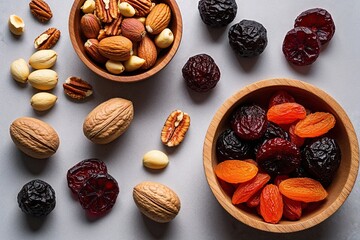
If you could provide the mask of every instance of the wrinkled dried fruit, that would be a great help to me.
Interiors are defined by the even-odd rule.
[[[246,205],[251,208],[254,208],[259,206],[260,202],[260,197],[262,190],[261,188],[259,191],[258,191],[249,198],[247,202],[246,200]]]
[[[244,161],[238,160],[227,160],[220,163],[215,166],[214,171],[217,177],[229,183],[242,183],[250,180],[255,177],[258,171],[258,168],[253,164]]]
[[[294,124],[289,127],[289,131],[290,141],[298,147],[300,148],[304,143],[305,142],[305,138],[300,137],[297,135],[296,135],[294,131],[295,131],[295,124]]]
[[[306,116],[303,120],[299,121],[295,126],[294,132],[297,136],[305,138],[312,138],[320,136],[326,133],[330,130],[335,126],[336,120],[334,116],[330,113],[320,112],[316,112]]]
[[[321,183],[313,179],[309,178],[290,178],[283,181],[279,184],[279,189],[282,194],[290,199],[305,202],[315,202],[320,201],[326,198],[328,194],[321,184]]]
[[[235,112],[232,116],[231,123],[231,128],[235,131],[236,135],[242,139],[247,140],[255,140],[261,138],[264,134],[266,130],[267,126],[266,111],[259,106],[254,104],[252,105],[244,105],[239,108]]]
[[[270,108],[267,113],[267,118],[268,120],[277,124],[290,124],[298,120],[303,119],[306,117],[306,109],[301,105],[297,103],[291,102],[293,103],[283,103],[275,105]]]
[[[283,103],[295,102],[295,101],[294,97],[289,94],[288,92],[282,90],[278,90],[280,91],[275,92],[271,97],[269,101],[269,107],[267,108],[270,108],[275,105]]]
[[[264,188],[261,193],[260,198],[260,213],[263,218],[265,222],[272,223],[278,223],[282,217],[283,213],[283,200],[279,190],[277,186],[272,184],[267,184]]]
[[[237,12],[237,5],[235,0],[200,0],[198,4],[198,8],[202,21],[207,25],[211,27],[217,28],[222,27],[227,25],[234,20],[235,17]]]
[[[224,190],[225,193],[230,197],[232,196],[236,189],[237,185],[238,184],[232,184],[222,180],[223,179],[217,178],[218,181],[220,186],[221,186],[221,189]]]
[[[283,217],[289,220],[295,221],[300,219],[302,214],[302,202],[290,199],[284,196],[283,197],[284,208],[283,211]]]

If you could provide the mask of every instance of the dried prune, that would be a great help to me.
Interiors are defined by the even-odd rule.
[[[55,208],[56,202],[55,192],[53,188],[47,183],[39,179],[35,179],[25,184],[22,188],[18,194],[17,199],[19,206],[23,212],[31,216],[38,217],[46,216]]]
[[[118,183],[113,177],[108,174],[104,175],[100,174],[98,175],[94,175],[88,179],[78,193],[79,201],[82,207],[91,215],[95,216],[99,216],[104,214],[110,210],[114,205],[116,201],[119,191]]]
[[[295,102],[295,101],[294,97],[289,94],[288,92],[281,90],[279,91],[278,91],[272,95],[269,101],[269,107],[267,108],[270,108],[275,105],[283,103]]]
[[[237,109],[232,116],[231,123],[231,127],[239,138],[246,140],[256,140],[261,138],[264,134],[267,128],[267,123],[268,123],[265,110],[259,106],[255,104],[249,105],[244,105]]]
[[[303,12],[296,18],[294,26],[296,27],[301,26],[310,28],[312,31],[316,33],[318,38],[322,46],[331,40],[335,32],[335,25],[333,20],[332,17],[329,12],[324,9],[320,8],[312,8],[314,9],[310,9]]]
[[[267,39],[267,31],[263,25],[255,21],[251,20],[243,20],[231,26],[228,33],[229,43],[231,47],[239,56],[244,57],[254,57],[260,55],[265,49],[267,45],[268,40]]]
[[[217,139],[216,146],[216,151],[218,160],[221,161],[229,159],[237,159],[239,160],[251,158],[253,157],[253,147],[251,142],[247,141],[245,141],[237,137],[234,131],[230,129],[227,129],[221,133]]]
[[[293,144],[289,141],[282,138],[274,138],[265,142],[257,151],[256,160],[260,168],[271,175],[285,175],[290,173],[300,166],[301,161],[301,157],[300,150]]]
[[[74,194],[77,194],[80,189],[81,189],[88,178],[95,174],[106,174],[107,172],[107,168],[104,162],[97,159],[87,159],[78,163],[67,171],[67,178],[68,186]]]
[[[318,57],[320,53],[320,42],[316,34],[306,27],[295,27],[287,33],[284,39],[282,49],[286,59],[291,63],[298,66],[303,66],[312,64]]]
[[[185,81],[188,87],[193,90],[197,92],[207,92],[216,86],[216,85],[220,79],[220,72],[219,68],[216,64],[212,57],[206,54],[199,54],[194,56],[190,57],[182,69],[182,74]]]
[[[339,167],[341,160],[341,152],[340,148],[335,139],[328,137],[323,137],[315,140],[305,146],[302,151],[302,160],[304,165],[306,169],[312,177],[322,183],[323,186],[328,186],[331,182],[335,175]]]
[[[237,12],[237,5],[235,0],[200,0],[198,4],[198,8],[202,21],[207,25],[215,28],[222,27],[227,25],[234,20],[235,17]]]

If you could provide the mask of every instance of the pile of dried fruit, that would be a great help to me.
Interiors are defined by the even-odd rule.
[[[298,220],[301,216],[304,209],[311,203],[318,203],[327,197],[326,187],[330,185],[339,167],[341,159],[340,149],[335,139],[331,137],[331,130],[335,125],[336,119],[331,113],[318,111],[312,112],[296,101],[288,92],[278,91],[272,95],[267,106],[263,106],[253,103],[242,104],[232,113],[228,123],[228,128],[223,131],[217,139],[216,148],[216,154],[219,162],[214,170],[220,184],[224,190],[231,198],[234,205],[256,209],[266,222],[277,223],[283,218],[290,220]]]

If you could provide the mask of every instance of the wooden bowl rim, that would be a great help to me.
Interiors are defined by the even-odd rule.
[[[220,107],[215,114],[209,126],[205,137],[203,149],[203,164],[207,181],[215,197],[225,210],[235,218],[245,224],[257,229],[270,232],[283,233],[301,231],[317,225],[329,217],[339,209],[349,195],[355,183],[358,172],[359,164],[359,147],[357,137],[353,126],[349,118],[341,106],[328,94],[314,85],[298,80],[286,78],[272,78],[259,81],[246,86],[235,93],[226,100]],[[344,187],[339,195],[333,203],[317,215],[305,221],[297,222],[298,221],[289,222],[286,224],[271,224],[247,217],[247,214],[236,207],[224,197],[223,192],[217,183],[217,179],[213,170],[211,158],[214,141],[214,136],[221,121],[226,112],[243,97],[256,90],[266,87],[273,87],[276,86],[289,86],[304,90],[316,95],[327,102],[341,117],[351,144],[350,148],[351,152],[350,169]]]
[[[75,0],[71,8],[70,12],[68,25],[71,42],[74,49],[76,53],[83,63],[95,73],[100,76],[109,80],[117,82],[136,82],[144,80],[149,78],[157,73],[167,66],[175,55],[179,47],[182,37],[182,18],[179,6],[175,0],[166,0],[172,3],[172,11],[173,17],[171,18],[176,18],[177,32],[173,33],[175,37],[171,47],[165,57],[155,66],[144,72],[134,75],[115,75],[110,73],[105,70],[100,69],[95,62],[90,61],[80,49],[77,45],[76,37],[80,33],[76,33],[74,27],[75,17],[76,11],[80,11],[80,4],[86,0]]]

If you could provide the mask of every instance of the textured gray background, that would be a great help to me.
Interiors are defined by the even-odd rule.
[[[48,0],[54,14],[53,19],[47,24],[41,24],[31,16],[28,6],[29,1],[21,0],[11,3],[0,0],[0,67],[1,71],[0,118],[0,228],[1,238],[10,240],[23,239],[200,239],[334,239],[360,240],[359,215],[359,187],[357,183],[345,204],[330,218],[312,229],[292,234],[272,234],[253,229],[237,221],[222,209],[213,196],[205,179],[202,162],[202,147],[207,128],[214,113],[227,98],[239,89],[258,80],[274,77],[286,77],[300,79],[320,87],[334,97],[347,112],[359,135],[360,131],[359,91],[360,83],[358,77],[360,24],[359,1],[311,0],[296,1],[278,0],[238,1],[238,12],[233,24],[245,18],[259,21],[267,28],[269,43],[264,53],[258,59],[238,59],[228,46],[227,31],[230,26],[219,30],[208,29],[200,19],[195,0],[178,0],[183,19],[183,37],[179,50],[169,65],[155,77],[139,83],[125,84],[110,82],[95,75],[83,65],[73,50],[68,33],[68,15],[73,2]],[[59,84],[53,92],[59,97],[56,106],[48,112],[39,114],[33,111],[29,103],[31,96],[36,92],[30,85],[22,86],[13,81],[9,72],[10,63],[17,58],[28,59],[34,51],[33,39],[49,27],[58,27],[63,34],[55,49],[59,56],[55,69],[59,74]],[[66,171],[77,162],[90,157],[100,158],[107,163],[109,171],[118,181],[121,189],[116,205],[108,215],[95,221],[89,221],[78,203],[71,196],[66,184]],[[296,16],[302,11],[314,7],[323,7],[331,13],[336,24],[335,37],[311,67],[295,68],[287,63],[281,51],[281,45],[285,34],[291,27]],[[127,132],[115,142],[104,146],[97,146],[86,139],[82,132],[82,123],[88,112],[101,102],[112,97],[123,97],[134,101],[135,118]],[[14,119],[22,116],[33,116],[48,122],[57,130],[61,140],[60,148],[54,156],[44,162],[28,158],[16,149],[9,136],[9,126]],[[132,187],[144,180],[152,180],[166,184],[176,191],[181,199],[182,208],[175,220],[168,224],[156,224],[142,217],[132,200]],[[23,184],[34,178],[43,179],[53,186],[57,195],[57,207],[43,222],[26,218],[17,206],[16,196]],[[205,94],[198,94],[188,90],[182,79],[181,69],[189,57],[199,53],[206,53],[212,56],[221,69],[221,80],[212,92]],[[191,117],[191,126],[184,142],[175,149],[166,149],[160,144],[159,136],[164,120],[173,109],[180,109],[189,113]],[[87,101],[80,103],[69,100],[63,93],[61,85],[68,76],[78,76],[90,82],[95,88],[95,95]],[[142,167],[142,155],[150,149],[161,149],[169,154],[170,164],[164,171],[157,173],[150,172]],[[14,39],[7,27],[8,16],[14,13],[22,17],[26,24],[26,31],[22,37]]]

